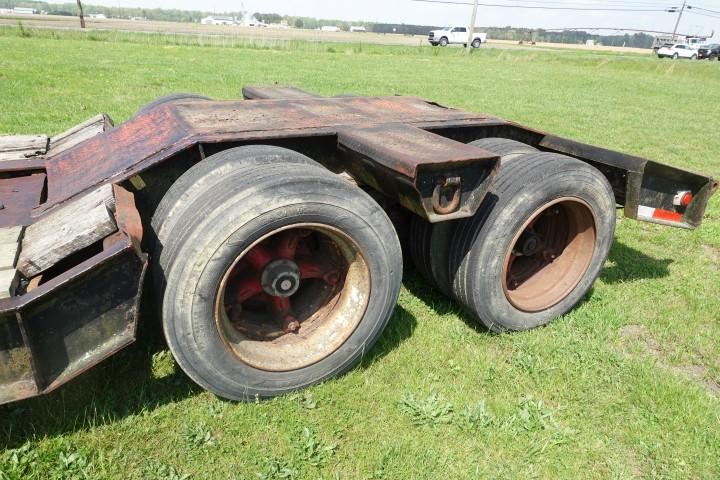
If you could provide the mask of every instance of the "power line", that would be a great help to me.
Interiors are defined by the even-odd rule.
[[[688,5],[687,9],[693,9],[702,10],[702,11],[711,13],[720,14],[720,11],[713,10],[707,9],[700,7]]]
[[[582,5],[615,7],[614,3],[627,6],[658,7],[656,8],[678,6],[677,2],[666,1],[662,2],[653,1],[635,0],[626,1],[622,0],[573,0],[570,4],[578,4],[578,6]],[[533,3],[546,5],[551,4],[557,4],[566,6],[570,6],[568,2],[564,2],[555,0],[514,0],[515,2],[522,3]]]
[[[653,9],[631,8],[613,8],[587,7],[565,7],[545,6],[523,5],[513,5],[489,3],[478,3],[478,5],[483,6],[506,8],[537,9],[546,10],[561,10],[584,11],[612,11],[635,12],[667,12],[672,10],[666,9]],[[415,2],[462,5],[473,5],[473,3],[459,1],[445,0],[411,0]]]
[[[695,12],[691,10],[689,10],[689,13],[705,17],[717,19],[720,19],[720,15],[714,15],[705,13]]]

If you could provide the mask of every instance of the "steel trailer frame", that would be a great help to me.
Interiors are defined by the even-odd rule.
[[[46,272],[36,288],[29,290],[27,277],[12,297],[0,300],[0,404],[48,393],[132,342],[136,336],[139,308],[148,263],[149,219],[166,189],[189,167],[216,152],[236,146],[254,144],[280,145],[304,153],[334,172],[349,174],[357,183],[383,194],[389,201],[434,223],[474,215],[500,167],[498,156],[466,143],[479,138],[502,137],[527,143],[543,151],[561,153],[581,160],[599,169],[612,185],[616,200],[628,218],[688,229],[699,227],[708,201],[719,185],[712,178],[645,159],[559,137],[492,116],[464,112],[412,97],[368,97],[346,96],[326,98],[289,87],[247,87],[242,90],[246,101],[176,100],[142,112],[104,134],[98,135],[58,154],[27,160],[7,161],[0,163],[0,227],[31,226],[67,203],[82,197],[102,185],[114,185],[117,232],[61,261]],[[688,205],[677,205],[677,192],[690,192],[693,198]]]

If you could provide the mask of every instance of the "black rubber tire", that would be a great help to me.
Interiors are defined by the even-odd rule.
[[[167,342],[180,367],[198,384],[224,398],[240,400],[274,396],[305,387],[342,373],[351,368],[374,343],[386,325],[396,303],[402,276],[402,256],[399,243],[391,222],[379,206],[362,190],[328,171],[314,166],[278,163],[240,166],[220,182],[213,184],[178,211],[177,234],[178,248],[168,260],[162,317]],[[214,302],[220,280],[240,252],[266,234],[284,226],[305,222],[320,223],[334,227],[353,239],[363,253],[370,272],[371,288],[367,309],[361,321],[345,342],[329,355],[309,366],[286,372],[260,370],[241,361],[224,344],[215,325]]]
[[[496,332],[525,330],[543,325],[564,314],[576,305],[588,291],[598,276],[605,261],[614,237],[615,221],[615,204],[613,192],[607,180],[598,170],[579,160],[553,153],[530,153],[503,164],[492,188],[475,216],[459,221],[450,249],[450,270],[452,274],[454,296],[467,311],[489,329]],[[505,255],[515,234],[537,209],[554,199],[566,196],[581,198],[587,203],[596,219],[596,239],[595,250],[587,269],[574,289],[555,305],[537,312],[525,312],[514,307],[504,294],[501,277]]]
[[[457,221],[449,221],[432,224],[419,216],[413,214],[410,228],[409,245],[410,255],[416,268],[420,274],[429,284],[449,297],[453,297],[449,258],[450,244],[455,232]],[[539,152],[534,147],[514,140],[496,137],[490,137],[469,142],[470,144],[500,155],[502,163],[528,153]]]
[[[442,47],[446,47],[449,43],[448,39],[446,37],[442,37],[439,41],[439,45]]]
[[[295,151],[280,147],[264,145],[248,145],[229,149],[210,156],[195,165],[178,178],[168,190],[163,197],[155,211],[151,220],[151,227],[155,237],[154,260],[161,269],[165,267],[168,255],[172,255],[176,245],[172,240],[178,236],[172,233],[178,220],[177,214],[185,209],[187,204],[234,172],[240,167],[248,165],[260,165],[282,163],[288,163],[308,165],[323,168],[320,164],[308,157]]]
[[[673,60],[677,60],[679,59],[679,55],[676,53],[674,53],[672,57]]]
[[[449,245],[454,232],[456,222],[452,220],[433,224],[416,215],[412,215],[410,227],[408,245],[411,258],[418,272],[430,285],[449,297],[453,296],[449,274],[448,265]]]
[[[693,54],[690,59],[693,60],[697,60],[697,55]]]
[[[472,43],[471,44],[472,47],[476,49],[479,48],[480,48],[482,41],[478,39],[474,39]]]
[[[137,116],[146,113],[156,107],[168,103],[190,100],[211,100],[210,98],[202,95],[191,93],[175,93],[160,97],[150,102],[139,109],[134,116]]]
[[[469,144],[497,154],[501,156],[501,164],[508,161],[529,153],[535,153],[539,151],[530,145],[517,141],[509,139],[497,137],[489,137],[472,141]]]

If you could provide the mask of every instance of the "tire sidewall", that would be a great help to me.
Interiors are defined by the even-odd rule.
[[[305,201],[283,205],[277,202],[261,214],[253,210],[242,217],[225,223],[238,226],[231,230],[224,228],[212,233],[206,241],[191,243],[203,245],[186,257],[196,260],[187,263],[178,271],[173,270],[166,294],[164,312],[165,318],[173,320],[166,322],[166,334],[173,352],[184,352],[187,356],[175,354],[183,368],[196,382],[225,397],[240,399],[256,396],[270,396],[304,387],[340,373],[355,363],[377,338],[384,327],[396,302],[401,271],[386,271],[394,255],[399,256],[399,247],[391,242],[383,242],[382,235],[371,226],[379,222],[371,217],[379,212],[357,205],[352,209],[320,201],[312,202]],[[215,304],[217,288],[226,271],[241,252],[261,237],[277,229],[299,223],[317,223],[335,227],[352,238],[364,255],[371,277],[371,290],[367,308],[362,320],[342,345],[328,356],[312,365],[288,372],[269,372],[254,368],[240,361],[226,346],[218,332],[215,323]],[[380,224],[392,229],[389,221]]]
[[[471,277],[469,290],[484,294],[472,296],[472,308],[481,319],[502,318],[503,324],[486,323],[491,330],[499,331],[512,330],[525,330],[545,324],[570,310],[588,291],[601,271],[614,237],[615,215],[615,206],[603,185],[595,177],[584,175],[570,175],[563,177],[554,176],[545,178],[513,197],[495,205],[475,242],[480,242],[478,249],[473,248],[468,258],[468,271],[475,272]],[[583,200],[593,212],[596,222],[596,238],[595,251],[586,272],[571,293],[554,306],[539,312],[525,312],[518,309],[509,302],[502,288],[502,278],[505,256],[515,235],[535,211],[545,204],[561,197],[574,197]]]

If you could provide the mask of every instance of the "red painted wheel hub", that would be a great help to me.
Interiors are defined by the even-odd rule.
[[[243,311],[265,312],[267,319],[274,320],[284,333],[296,333],[302,326],[294,311],[293,296],[310,280],[322,281],[331,291],[341,282],[345,263],[340,255],[327,255],[324,249],[317,244],[319,240],[313,231],[298,228],[284,231],[265,240],[252,248],[243,256],[230,273],[225,296],[225,307],[230,319],[236,327],[247,332],[247,328],[243,324],[242,315]]]

